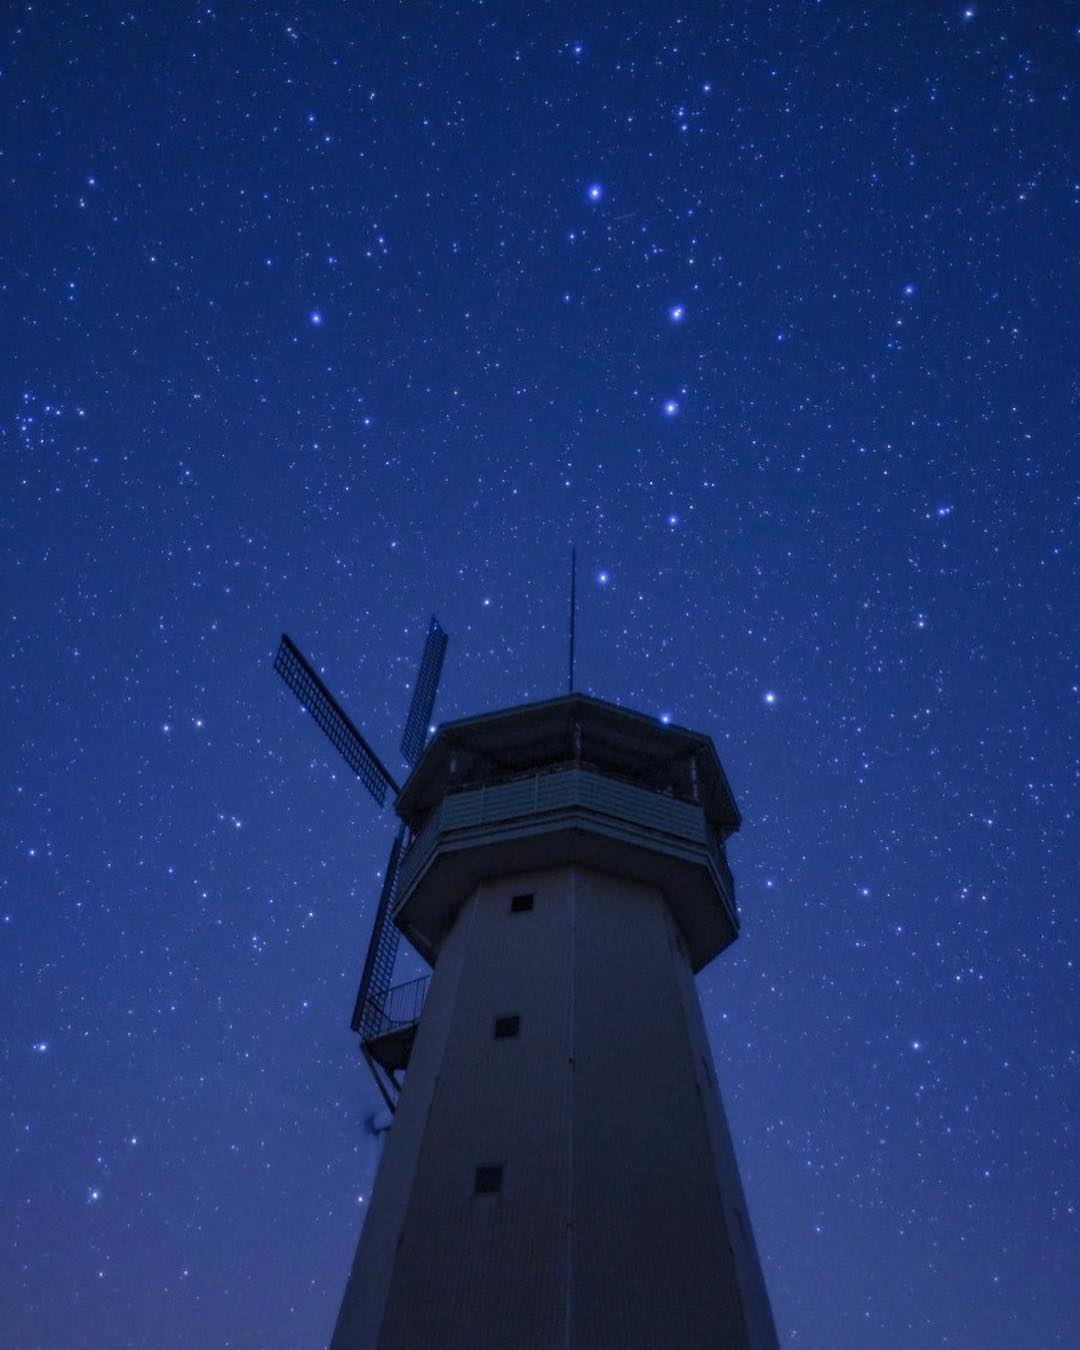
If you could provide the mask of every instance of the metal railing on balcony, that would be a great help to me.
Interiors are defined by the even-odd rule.
[[[734,915],[734,884],[721,841],[707,823],[700,806],[579,768],[567,767],[448,795],[431,814],[402,857],[397,894],[404,897],[443,833],[578,807],[641,826],[652,831],[705,846],[711,858]]]
[[[425,975],[393,987],[381,998],[369,998],[362,1011],[359,1029],[362,1041],[368,1041],[406,1029],[419,1021],[430,981],[430,975]]]

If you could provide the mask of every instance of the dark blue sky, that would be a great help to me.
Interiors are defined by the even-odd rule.
[[[566,562],[572,540],[581,558],[580,686],[714,736],[746,818],[732,849],[744,935],[699,981],[783,1345],[810,1350],[1016,1349],[1074,1345],[1080,1318],[1077,970],[1077,41],[1068,4],[360,5],[73,5],[58,1],[8,14],[2,55],[3,565],[5,760],[0,945],[4,1081],[0,1319],[12,1350],[315,1350],[327,1343],[373,1175],[375,1092],[346,1028],[391,829],[271,672],[278,631],[290,630],[391,765],[430,612],[452,635],[437,717],[459,716],[559,692],[564,675]]]

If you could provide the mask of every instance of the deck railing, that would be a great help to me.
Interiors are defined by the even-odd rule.
[[[368,999],[361,1016],[360,1031],[362,1040],[367,1041],[402,1030],[418,1022],[424,1005],[431,975],[425,975],[392,987],[382,998],[374,997]]]
[[[397,893],[404,896],[427,861],[441,833],[579,807],[706,847],[732,912],[735,916],[734,885],[722,842],[706,821],[700,806],[576,767],[566,767],[501,783],[463,790],[446,796],[433,811],[402,857]]]

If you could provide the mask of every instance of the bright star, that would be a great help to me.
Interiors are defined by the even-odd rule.
[[[669,399],[663,405],[663,411],[666,416],[671,417],[675,417],[679,411],[679,403],[673,399]]]
[[[777,696],[775,692],[767,690],[763,696],[763,701],[768,705],[774,705],[777,701]]]
[[[610,575],[606,570],[602,570],[597,575],[597,582],[601,585],[607,585],[610,579]]]
[[[603,186],[598,183],[593,183],[588,187],[587,194],[590,201],[597,202],[603,198]]]
[[[675,323],[681,322],[685,316],[685,307],[681,304],[675,304],[670,307],[668,313],[670,320]]]
[[[308,319],[310,324],[315,327],[322,326],[324,319],[322,312],[318,309],[314,309],[309,312]]]

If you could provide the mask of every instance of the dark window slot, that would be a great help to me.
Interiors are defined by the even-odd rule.
[[[476,1168],[474,1190],[476,1194],[496,1194],[500,1192],[502,1187],[503,1167],[499,1165],[485,1165]]]

